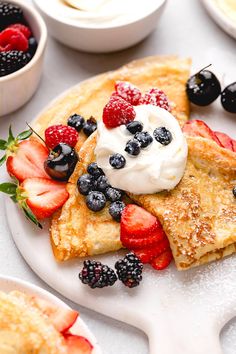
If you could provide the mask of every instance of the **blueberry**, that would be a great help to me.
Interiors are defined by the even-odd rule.
[[[118,201],[122,198],[123,194],[124,193],[120,190],[112,187],[108,187],[105,191],[105,195],[108,201],[109,201],[113,202]]]
[[[34,37],[30,37],[28,41],[28,45],[29,45],[28,51],[32,57],[34,55],[37,49],[38,44],[36,39]]]
[[[91,210],[95,212],[102,210],[105,207],[106,203],[106,199],[105,195],[101,192],[97,191],[92,191],[87,195],[86,200],[87,207]]]
[[[236,82],[234,82],[226,87],[221,94],[221,101],[223,108],[227,111],[231,113],[236,113]]]
[[[145,131],[146,132],[140,132],[135,134],[134,138],[139,141],[140,145],[141,143],[141,148],[144,148],[151,144],[153,142],[153,138],[152,137],[149,133]]]
[[[104,176],[100,176],[97,180],[96,187],[98,191],[105,192],[105,190],[109,187],[110,187],[109,181],[108,181],[107,177],[103,175]]]
[[[235,198],[236,198],[236,186],[234,186],[232,190],[232,192]]]
[[[124,167],[126,163],[126,160],[124,156],[118,153],[111,155],[109,159],[109,162],[112,167],[116,169],[120,169]]]
[[[125,206],[124,202],[120,201],[116,201],[112,203],[111,204],[109,208],[109,212],[113,219],[117,221],[120,221],[121,219],[122,212],[125,207]]]
[[[77,186],[80,193],[84,195],[88,195],[89,192],[94,189],[94,179],[91,175],[87,174],[85,174],[80,177],[79,178],[77,182]]]
[[[76,129],[78,133],[79,132],[80,132],[84,126],[85,122],[85,120],[81,115],[77,114],[75,114],[71,115],[68,119],[67,124],[72,127]]]
[[[141,145],[139,141],[134,139],[135,140],[129,140],[126,145],[125,150],[128,154],[135,156],[136,156],[140,153],[141,149]]]
[[[160,127],[155,129],[153,134],[156,141],[163,145],[167,145],[170,144],[173,138],[171,132],[167,129],[164,127]]]
[[[97,122],[95,118],[94,117],[90,117],[86,122],[84,125],[83,130],[84,134],[88,136],[90,136],[97,128]]]
[[[132,134],[136,134],[137,132],[141,132],[143,129],[143,124],[141,122],[137,121],[133,121],[131,122],[126,125],[126,129]]]
[[[102,169],[98,167],[97,163],[93,162],[94,163],[89,164],[87,168],[87,172],[91,175],[96,179],[103,175],[104,175],[104,173]]]

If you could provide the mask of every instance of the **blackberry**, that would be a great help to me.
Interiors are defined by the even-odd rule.
[[[141,143],[141,148],[144,148],[151,144],[153,142],[153,138],[152,137],[148,132],[144,131],[145,132],[139,132],[135,134],[134,138],[139,141],[140,145]]]
[[[29,61],[30,59],[28,55],[22,51],[9,51],[5,52],[0,52],[0,77],[10,74],[20,69],[26,65]]]
[[[130,288],[132,288],[138,286],[142,279],[142,275],[143,265],[139,258],[134,254],[135,253],[130,252],[122,259],[118,260],[115,264],[116,272],[117,270],[118,279],[122,281],[124,285]]]
[[[87,168],[87,172],[91,175],[96,179],[97,179],[101,176],[105,174],[104,173],[102,169],[98,167],[97,163],[93,162],[94,163],[89,164]]]
[[[102,288],[107,286],[111,286],[117,281],[117,277],[115,273],[111,268],[106,265],[104,265],[100,262],[97,262],[93,260],[86,260],[85,262],[84,260],[84,265],[82,270],[79,274],[79,279],[83,282],[81,283],[89,285],[92,289],[97,288]]]
[[[77,186],[79,191],[82,195],[88,195],[88,193],[94,189],[94,179],[91,175],[87,174],[83,174],[85,175],[80,176],[77,182]]]
[[[135,139],[131,140],[129,140],[126,145],[125,150],[127,153],[133,156],[137,156],[140,153],[141,149],[141,145],[139,141]]]
[[[167,129],[164,127],[158,127],[160,128],[156,128],[153,133],[154,137],[156,140],[156,141],[165,146],[170,144],[173,138],[171,132]]]
[[[105,192],[105,191],[109,186],[110,188],[110,185],[108,179],[105,175],[100,176],[97,180],[96,187],[98,191]]]
[[[85,122],[85,120],[81,115],[77,114],[75,114],[71,115],[68,119],[67,124],[68,125],[76,129],[78,133],[79,132],[80,132],[84,126]]]
[[[90,136],[97,128],[97,122],[95,118],[94,117],[90,117],[86,122],[83,127],[83,131],[86,136]]]
[[[124,156],[118,153],[111,155],[109,159],[109,162],[112,167],[116,169],[120,169],[124,167],[126,163],[126,160]]]
[[[137,121],[133,121],[131,122],[126,125],[126,129],[132,134],[136,134],[137,132],[141,132],[143,129],[143,124],[141,122]]]
[[[109,212],[113,219],[119,222],[121,219],[122,212],[125,207],[125,206],[124,202],[120,201],[116,201],[112,203],[111,204],[109,208]]]
[[[233,195],[236,199],[236,186],[234,186],[232,190]]]
[[[123,196],[123,192],[119,189],[114,188],[112,187],[108,187],[105,191],[105,195],[107,199],[108,200],[112,202],[115,202],[121,200],[122,196]]]
[[[101,192],[97,191],[92,191],[87,195],[86,200],[87,207],[91,210],[95,212],[101,211],[105,206],[106,204],[106,199],[105,195]]]
[[[4,2],[0,2],[0,30],[4,29],[5,28],[9,25],[15,23],[20,23],[24,22],[23,13],[22,9],[18,6],[14,4],[8,2],[2,1]]]
[[[28,41],[29,49],[28,47],[28,52],[31,56],[32,58],[35,53],[37,49],[37,45],[38,45],[37,41],[34,37],[30,37]]]

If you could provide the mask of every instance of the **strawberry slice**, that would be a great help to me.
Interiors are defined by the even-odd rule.
[[[140,249],[137,249],[133,251],[139,258],[143,264],[149,263],[155,258],[165,252],[169,247],[169,242],[166,236],[162,240],[152,246]]]
[[[172,254],[170,247],[169,249],[168,249],[160,255],[153,259],[150,264],[151,264],[152,267],[157,270],[162,270],[166,268],[171,262],[173,257]]]
[[[158,228],[158,229],[154,231],[146,237],[142,237],[136,238],[127,236],[127,234],[121,234],[120,239],[123,245],[124,246],[129,249],[143,249],[144,247],[153,246],[155,245],[162,240],[165,236],[165,234],[162,228]]]
[[[185,135],[192,136],[198,136],[209,139],[215,141],[219,146],[223,146],[222,145],[218,138],[215,134],[209,127],[206,123],[200,120],[193,120],[186,123],[185,124],[183,128],[183,132],[187,134]]]
[[[25,179],[34,177],[51,178],[47,174],[44,169],[44,162],[48,156],[48,150],[38,139],[31,137],[30,139],[22,141],[16,145],[9,155],[6,162],[7,170],[9,174],[17,179],[21,182]]]
[[[70,334],[65,334],[64,336],[68,350],[68,354],[90,354],[92,353],[93,347],[89,341],[84,337]]]
[[[236,140],[232,139],[233,151],[236,152]]]
[[[55,181],[44,178],[27,178],[19,187],[26,199],[26,203],[37,219],[41,219],[50,217],[51,215],[65,203],[69,195],[66,189],[66,185]]]
[[[214,132],[217,137],[224,148],[228,149],[232,151],[234,151],[233,144],[233,142],[231,138],[226,134],[221,132],[216,131]]]

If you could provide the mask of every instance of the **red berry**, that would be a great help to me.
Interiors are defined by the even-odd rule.
[[[129,249],[142,249],[152,245],[152,246],[155,245],[162,240],[165,236],[165,234],[162,228],[158,228],[158,229],[154,231],[146,237],[141,237],[137,238],[129,236],[126,234],[121,234],[120,239],[123,245],[124,246]]]
[[[10,44],[8,44],[4,47],[0,46],[0,52],[6,52],[11,50],[12,49]]]
[[[24,34],[23,34],[18,30],[11,28],[7,28],[0,33],[0,45],[1,47],[5,47],[8,45],[9,45],[11,46],[11,50],[26,51],[28,50],[28,41]]]
[[[12,28],[17,30],[23,34],[27,39],[32,35],[30,28],[20,23],[16,23],[14,24],[13,24],[7,27],[8,28]]]
[[[78,133],[75,128],[69,126],[63,125],[55,125],[48,127],[45,131],[45,140],[47,147],[48,147],[52,149],[60,143],[64,143],[69,145],[69,146],[73,147],[75,146],[77,142],[79,137]]]
[[[118,95],[122,98],[127,102],[134,106],[138,105],[142,95],[140,90],[136,87],[130,83],[125,81],[117,81],[115,85],[116,94]]]
[[[173,257],[172,254],[171,249],[168,249],[160,255],[155,258],[151,261],[151,265],[154,269],[158,270],[162,270],[166,268],[171,262]]]
[[[127,124],[135,119],[136,114],[131,104],[127,102],[123,99],[120,97],[115,95],[111,97],[109,101],[104,108],[103,113],[103,121],[105,125],[109,128],[113,128],[119,126],[123,124]]]
[[[151,246],[140,249],[137,249],[133,251],[136,255],[137,256],[138,256],[142,263],[147,264],[145,263],[150,263],[153,259],[160,255],[164,252],[169,248],[169,242],[166,236],[162,239],[162,240],[155,244]]]
[[[232,151],[234,151],[233,141],[227,134],[220,132],[215,131],[214,133],[219,140],[221,144],[223,147]]]
[[[152,88],[144,94],[144,95],[140,101],[140,104],[151,104],[159,107],[164,109],[168,111],[171,111],[170,105],[167,97],[165,93],[161,90],[157,88]]]
[[[184,133],[189,136],[197,136],[205,138],[210,140],[214,140],[219,146],[223,147],[223,146],[220,141],[216,135],[209,127],[206,123],[200,120],[192,120],[184,124],[183,131]]]

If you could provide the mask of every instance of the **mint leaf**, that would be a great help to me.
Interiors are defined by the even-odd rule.
[[[1,192],[11,195],[15,195],[16,193],[16,191],[17,185],[13,183],[4,183],[0,184],[0,192]]]
[[[14,195],[10,196],[10,197],[14,203],[18,203],[18,201],[16,195]]]
[[[4,162],[6,161],[7,157],[5,154],[0,160],[0,166],[3,165]]]
[[[21,206],[26,217],[28,219],[31,221],[37,226],[41,229],[42,229],[42,226],[33,213],[26,203],[27,202],[25,202],[21,204]]]
[[[4,140],[0,139],[0,150],[6,150],[7,144],[8,143]]]
[[[11,125],[9,128],[9,135],[8,140],[8,144],[11,144],[15,139],[12,132]]]
[[[26,130],[28,131],[24,131],[17,136],[17,140],[24,140],[28,138],[32,135],[32,131],[30,130]]]

